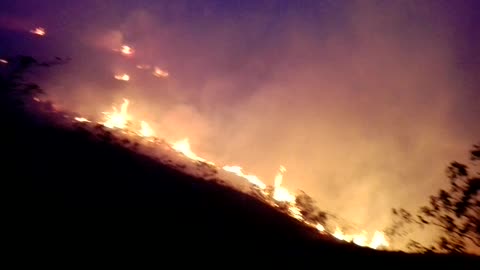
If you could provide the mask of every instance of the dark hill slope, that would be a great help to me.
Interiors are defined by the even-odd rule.
[[[231,258],[228,267],[243,263],[254,265],[259,260],[271,266],[285,266],[286,262],[294,262],[313,267],[334,263],[337,268],[352,263],[360,267],[411,265],[415,263],[454,264],[457,268],[478,263],[477,258],[428,255],[409,255],[395,252],[382,252],[341,243],[328,237],[322,237],[312,229],[304,226],[293,219],[250,197],[220,185],[194,178],[172,168],[160,164],[155,160],[112,142],[108,138],[101,141],[83,128],[69,129],[56,125],[46,116],[33,116],[3,96],[0,103],[0,120],[3,126],[0,144],[2,151],[2,181],[14,184],[18,191],[9,204],[15,226],[9,234],[15,238],[14,245],[27,257],[36,256],[58,260],[65,256],[86,259],[85,253],[130,255],[135,254],[152,255],[155,260],[173,259],[177,263],[199,263],[192,260],[193,256],[202,255],[204,262],[218,262],[220,258]]]

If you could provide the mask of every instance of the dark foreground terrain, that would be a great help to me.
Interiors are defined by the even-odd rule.
[[[377,251],[339,242],[319,234],[270,207],[248,196],[211,182],[195,179],[136,152],[109,142],[109,137],[99,141],[83,128],[68,129],[57,126],[45,116],[33,116],[2,94],[0,106],[0,120],[2,124],[2,136],[0,143],[2,158],[1,167],[3,183],[13,184],[18,192],[13,191],[7,203],[8,215],[3,220],[14,226],[5,231],[13,240],[9,250],[21,255],[18,263],[30,262],[34,264],[44,260],[59,262],[64,260],[71,266],[96,258],[105,259],[113,264],[139,255],[161,265],[176,263],[167,268],[179,267],[186,264],[192,266],[220,264],[227,268],[234,268],[240,265],[257,266],[261,264],[270,268],[290,264],[309,268],[358,267],[390,268],[395,267],[429,267],[453,265],[458,269],[478,266],[479,260],[474,257],[427,255],[410,255],[402,253]],[[143,258],[135,261],[141,263]]]

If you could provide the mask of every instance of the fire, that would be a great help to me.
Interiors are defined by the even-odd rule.
[[[106,121],[102,124],[108,128],[112,128],[125,129],[127,126],[128,121],[132,118],[130,116],[128,113],[129,100],[124,98],[124,102],[122,103],[120,111],[119,112],[115,106],[113,106],[113,112],[103,112],[106,116]]]
[[[152,67],[149,65],[139,64],[135,66],[139,69],[149,69]]]
[[[32,33],[40,36],[45,36],[46,34],[46,30],[44,29],[46,28],[38,27],[29,31]]]
[[[74,119],[79,122],[91,122],[91,121],[83,117],[75,117]]]
[[[252,184],[258,187],[263,190],[268,186],[255,175],[244,174],[242,171],[242,167],[238,166],[225,166],[224,165],[223,170],[236,174],[236,175],[246,179],[247,180]]]
[[[131,47],[126,45],[122,45],[120,51],[122,54],[123,55],[128,56],[133,55],[134,51]]]
[[[295,200],[295,196],[288,191],[288,190],[281,186],[281,185],[283,181],[283,175],[286,171],[286,169],[284,166],[280,166],[280,168],[274,180],[274,191],[273,196],[274,200],[278,201],[279,202],[286,202],[293,203]]]
[[[139,132],[139,135],[143,137],[153,137],[155,134],[153,130],[146,121],[141,121],[141,128]]]
[[[8,61],[4,59],[0,59],[0,63],[4,64],[8,64]]]
[[[125,74],[120,74],[114,75],[114,78],[118,80],[127,81],[131,80],[130,79],[130,76],[129,75],[124,73]]]
[[[290,216],[312,227],[316,228],[318,232],[323,234],[327,233],[340,240],[356,244],[357,245],[376,249],[380,247],[388,247],[389,245],[383,233],[378,231],[375,231],[370,241],[368,241],[368,234],[364,231],[359,234],[344,234],[338,226],[333,233],[327,231],[323,225],[319,223],[315,224],[310,223],[304,220],[301,210],[296,206],[296,196],[292,193],[282,186],[284,174],[286,170],[285,166],[280,166],[273,182],[273,188],[272,192],[267,191],[267,185],[256,175],[244,173],[242,167],[237,165],[231,166],[222,166],[223,171],[232,173],[244,179],[256,187],[260,189],[265,196],[265,200],[272,205],[277,207],[281,205],[286,205]],[[109,128],[116,128],[126,130],[132,128],[129,124],[133,117],[128,112],[129,100],[124,97],[120,110],[113,106],[113,112],[103,112],[106,116],[106,120],[99,123]],[[206,163],[216,167],[215,163],[199,156],[193,152],[190,145],[189,138],[184,139],[168,144],[176,151],[182,154],[192,160]],[[150,138],[155,138],[155,131],[144,121],[140,121],[140,129],[133,132],[141,137]],[[79,122],[90,122],[87,118],[77,117],[74,119]]]
[[[153,75],[157,77],[164,77],[164,78],[169,76],[169,73],[157,67],[154,67],[154,70]]]
[[[357,245],[371,248],[376,249],[380,247],[387,247],[390,245],[389,244],[385,237],[383,233],[376,230],[369,244],[367,234],[365,231],[360,234],[354,234],[352,235],[344,234],[340,228],[336,227],[335,231],[332,235],[336,238],[340,240],[348,242],[352,242]]]
[[[182,154],[191,159],[194,160],[207,163],[212,165],[216,165],[214,163],[202,158],[198,156],[191,150],[189,141],[188,137],[178,141],[172,144],[172,148],[178,152],[182,153]]]

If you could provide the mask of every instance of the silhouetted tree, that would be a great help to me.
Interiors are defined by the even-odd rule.
[[[422,207],[414,214],[404,209],[393,209],[393,213],[396,219],[391,227],[387,230],[387,234],[391,237],[404,236],[410,233],[409,225],[417,225],[422,228],[429,227],[439,228],[441,233],[435,243],[429,247],[424,247],[415,241],[410,241],[408,247],[414,250],[423,252],[428,251],[436,251],[452,253],[466,252],[472,246],[480,247],[480,171],[474,172],[470,171],[474,167],[478,167],[478,162],[480,159],[480,144],[474,146],[470,152],[471,168],[464,164],[455,161],[450,164],[447,169],[447,174],[450,184],[448,190],[441,189],[437,195],[430,196],[430,200],[428,205]]]

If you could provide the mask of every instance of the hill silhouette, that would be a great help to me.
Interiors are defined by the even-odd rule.
[[[52,106],[42,105],[33,101],[20,103],[2,90],[0,106],[2,169],[3,180],[14,184],[18,191],[8,205],[14,222],[12,233],[15,237],[14,244],[26,257],[33,258],[55,255],[56,260],[72,256],[84,261],[91,254],[151,255],[161,261],[171,261],[177,264],[187,263],[212,265],[229,258],[228,262],[220,263],[227,267],[243,264],[255,266],[254,262],[260,262],[271,267],[294,263],[298,266],[318,267],[331,264],[338,268],[352,264],[361,267],[426,266],[451,264],[458,268],[467,267],[479,262],[478,258],[468,256],[407,254],[400,252],[378,251],[341,242],[326,236],[252,197],[222,185],[188,175],[177,168],[162,164],[153,158],[139,152],[112,137],[110,133],[101,131],[99,135],[81,125],[62,125],[67,121],[57,114]],[[192,261],[194,257],[202,257],[202,261],[196,260]]]

